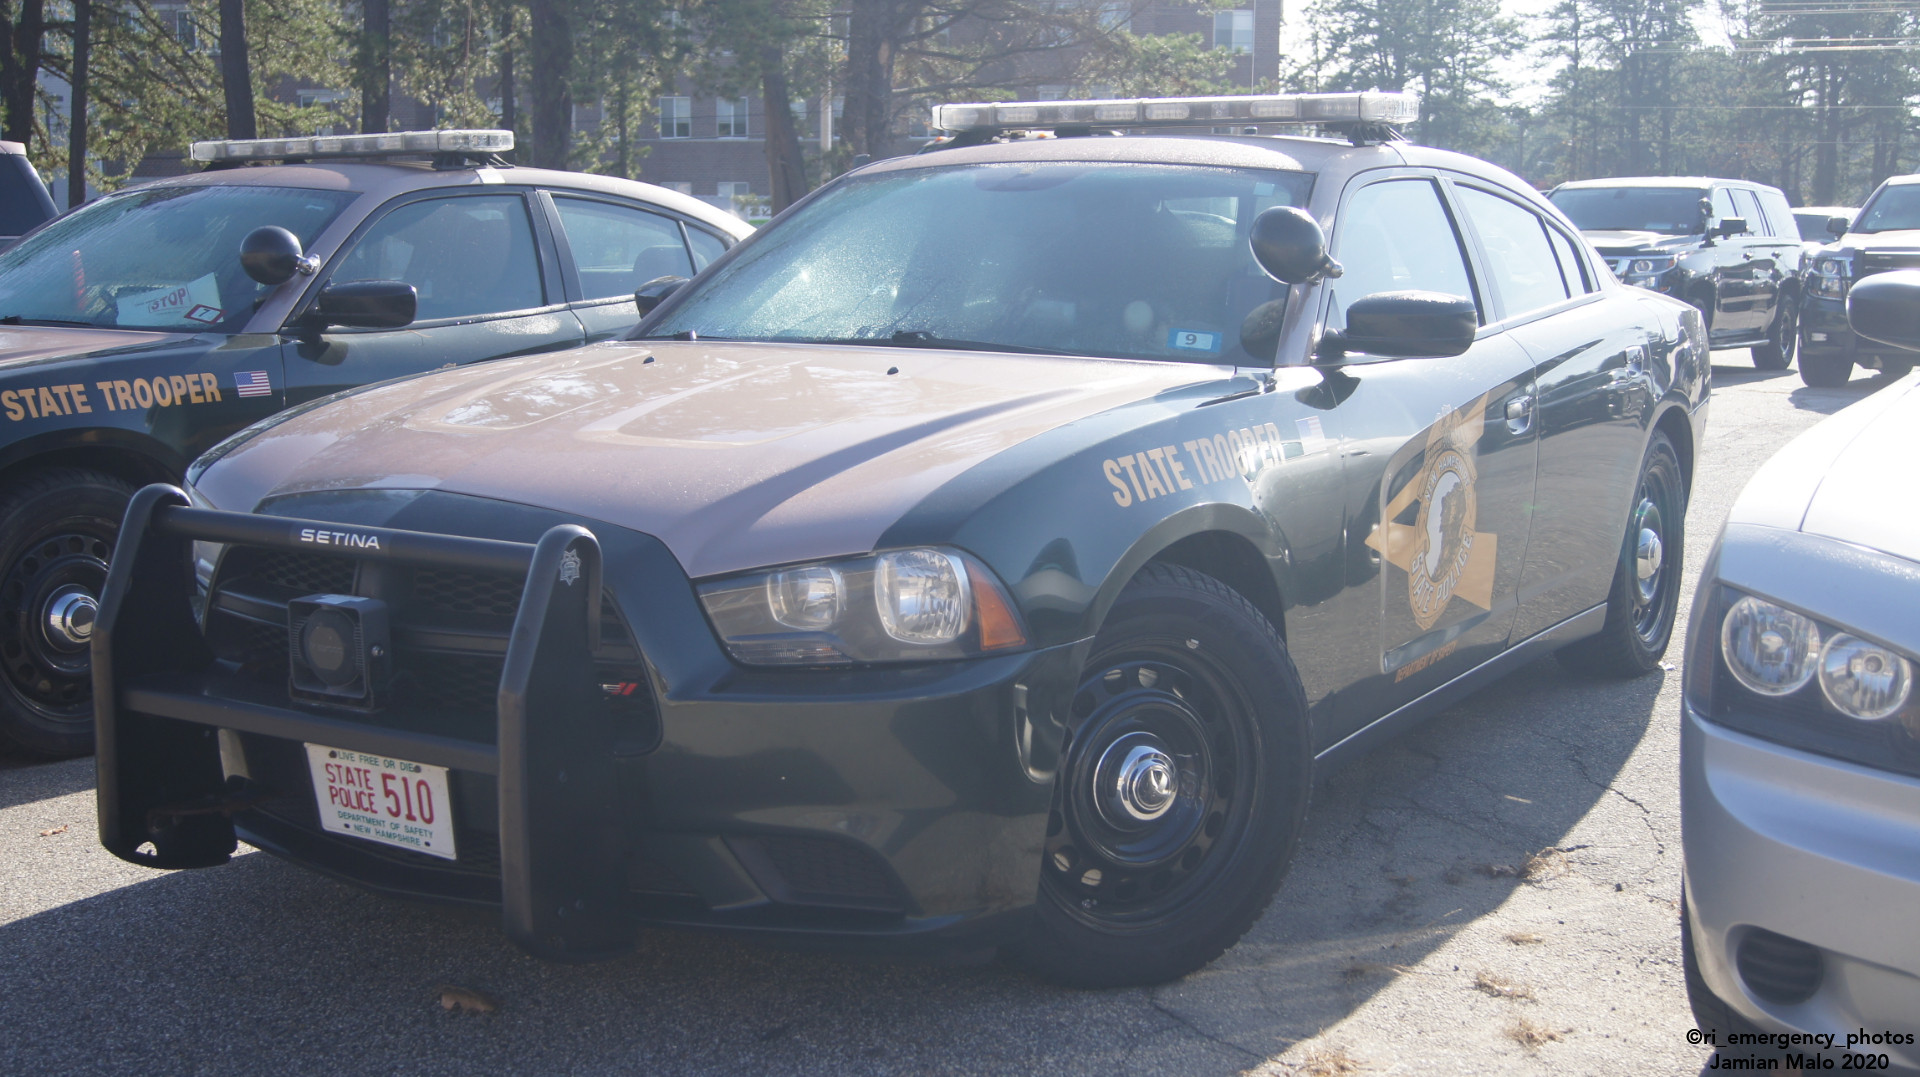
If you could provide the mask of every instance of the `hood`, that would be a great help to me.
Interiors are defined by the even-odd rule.
[[[1588,230],[1581,233],[1593,246],[1604,254],[1617,255],[1651,251],[1667,252],[1683,249],[1691,249],[1700,245],[1704,237],[1699,235],[1672,235],[1649,231]]]
[[[1920,374],[1909,376],[1820,423],[1788,444],[1759,470],[1741,494],[1729,516],[1729,522],[1758,524],[1800,531],[1870,548],[1920,563],[1920,498],[1915,497],[1912,461],[1920,455]]]
[[[96,353],[145,346],[182,339],[180,334],[145,332],[111,329],[27,326],[0,326],[0,368],[46,361],[82,358]]]
[[[1920,250],[1920,229],[1898,229],[1873,232],[1857,232],[1849,231],[1838,240],[1840,246],[1853,249],[1897,248],[1907,250]]]
[[[435,490],[515,502],[598,519],[659,537],[693,577],[872,550],[885,529],[938,486],[986,458],[1053,427],[1178,387],[1226,380],[1226,367],[871,347],[648,341],[597,345],[554,355],[481,364],[366,390],[266,428],[207,467],[196,482],[201,495],[222,509],[251,510],[276,497],[340,489]]]

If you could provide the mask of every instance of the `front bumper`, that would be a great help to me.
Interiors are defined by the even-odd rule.
[[[1802,354],[1843,357],[1863,368],[1879,370],[1909,366],[1920,360],[1920,354],[1861,342],[1848,323],[1844,300],[1808,295],[1802,302],[1800,328],[1800,347]]]
[[[1689,704],[1684,712],[1681,762],[1687,908],[1699,969],[1709,988],[1736,1011],[1767,1031],[1839,1034],[1863,1031],[1920,1035],[1920,933],[1913,932],[1909,915],[1920,903],[1920,781],[1832,760],[1744,735],[1707,721]],[[1803,992],[1806,984],[1780,984],[1769,978],[1767,946],[1782,947],[1764,931],[1813,948],[1816,988],[1802,1001],[1782,1003],[1766,997]],[[1887,1054],[1895,1066],[1920,1070],[1920,1049],[1910,1043],[1865,1045],[1855,1051]]]
[[[103,605],[96,669],[102,842],[120,857],[155,867],[223,864],[238,838],[316,870],[386,893],[500,907],[508,935],[538,955],[576,960],[621,951],[644,921],[857,942],[977,948],[1018,925],[1035,896],[1064,706],[1074,677],[1076,646],[928,666],[836,671],[750,671],[727,662],[670,555],[648,536],[607,533],[606,590],[629,615],[646,713],[610,712],[583,594],[598,593],[599,540],[577,524],[548,527],[533,544],[353,527],[385,538],[391,561],[496,557],[517,565],[527,581],[499,672],[498,713],[475,725],[421,724],[399,707],[372,716],[295,703],[214,658],[191,617],[188,548],[195,537],[273,546],[288,520],[186,509],[179,491],[152,486],[135,499]],[[459,859],[453,862],[321,830],[302,745],[307,742],[448,767]],[[569,553],[583,565],[588,587],[559,587],[555,569]]]

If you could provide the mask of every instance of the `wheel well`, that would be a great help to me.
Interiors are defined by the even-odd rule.
[[[0,483],[10,484],[22,474],[51,467],[73,467],[97,471],[125,479],[139,485],[157,482],[178,483],[180,476],[150,457],[126,449],[103,446],[74,446],[48,450],[15,462],[0,470]]]
[[[1690,496],[1693,476],[1694,452],[1691,425],[1687,422],[1684,408],[1674,407],[1668,409],[1655,424],[1655,429],[1666,434],[1673,445],[1681,466],[1685,486]]]
[[[1156,554],[1152,560],[1181,565],[1213,577],[1248,599],[1269,621],[1285,640],[1286,636],[1285,608],[1281,594],[1266,559],[1252,543],[1242,536],[1228,532],[1202,532],[1182,539]]]

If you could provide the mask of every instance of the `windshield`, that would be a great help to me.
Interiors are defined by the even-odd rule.
[[[270,290],[246,276],[237,256],[242,239],[257,226],[280,225],[309,245],[354,197],[353,193],[250,186],[143,188],[87,205],[0,255],[0,319],[25,323],[82,324],[103,327],[235,332]]]
[[[1694,188],[1634,187],[1566,188],[1553,192],[1549,199],[1582,231],[1646,231],[1672,235],[1703,234],[1706,220],[1702,204],[1707,198],[1707,190]]]
[[[1267,207],[1304,204],[1313,176],[1302,173],[1182,166],[1065,162],[974,165],[904,170],[853,178],[810,203],[791,220],[750,240],[731,262],[700,282],[645,332],[651,338],[693,333],[708,338],[955,347],[1216,363],[1272,363],[1249,355],[1239,338],[1247,313],[1284,291],[1255,264],[1247,238],[1254,218]]]
[[[1884,187],[1863,210],[1850,231],[1864,233],[1893,230],[1920,229],[1920,183]]]

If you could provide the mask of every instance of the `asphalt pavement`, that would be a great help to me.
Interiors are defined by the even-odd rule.
[[[1631,682],[1577,679],[1544,658],[1323,782],[1299,857],[1271,910],[1241,944],[1208,969],[1161,988],[1093,992],[1056,989],[996,965],[952,967],[851,960],[681,932],[647,932],[634,955],[591,967],[544,964],[513,949],[490,917],[378,898],[252,852],[214,871],[156,872],[115,861],[96,845],[90,760],[35,766],[0,758],[0,1073],[813,1074],[1534,1074],[1699,1074],[1710,1051],[1692,1045],[1677,942],[1681,860],[1677,781],[1680,636],[1664,672]],[[1844,390],[1804,389],[1796,373],[1756,373],[1742,351],[1716,354],[1715,396],[1688,517],[1684,613],[1704,554],[1742,483],[1776,448],[1821,418],[1883,386],[1861,372]]]

